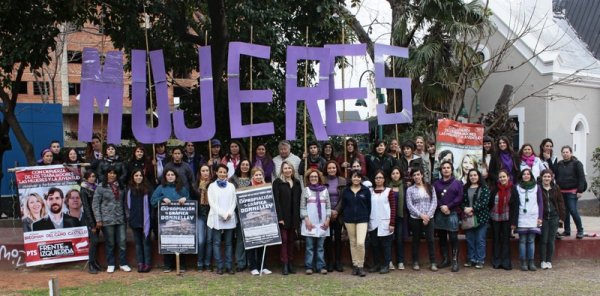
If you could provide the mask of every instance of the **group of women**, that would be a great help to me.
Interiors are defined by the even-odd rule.
[[[514,153],[507,138],[484,138],[483,159],[471,167],[455,169],[452,160],[442,155],[435,156],[435,143],[419,138],[401,143],[376,141],[371,154],[361,155],[355,139],[347,139],[344,153],[336,154],[333,144],[325,143],[321,152],[305,156],[302,181],[298,177],[298,167],[285,159],[277,169],[264,144],[256,146],[251,160],[247,158],[241,143],[232,140],[226,154],[219,153],[221,141],[213,140],[210,158],[195,162],[192,176],[177,166],[185,156],[183,148],[172,148],[172,161],[164,154],[150,159],[143,146],[135,146],[131,160],[123,161],[116,154],[116,146],[106,145],[101,158],[92,161],[92,168],[83,174],[81,195],[84,208],[84,221],[90,231],[90,272],[95,273],[100,269],[96,256],[95,246],[101,230],[106,240],[107,272],[113,272],[116,266],[114,248],[119,246],[119,268],[127,271],[125,225],[129,225],[134,234],[138,272],[148,272],[151,268],[153,211],[159,204],[182,203],[189,199],[198,200],[198,271],[215,270],[218,274],[239,272],[248,268],[253,275],[272,273],[261,265],[263,248],[244,250],[239,219],[236,213],[236,190],[254,186],[272,186],[282,243],[279,254],[282,275],[297,273],[294,264],[294,248],[298,233],[305,239],[304,270],[306,274],[342,271],[342,233],[345,228],[349,240],[353,275],[366,276],[365,258],[372,257],[370,272],[386,273],[393,269],[405,269],[404,242],[412,234],[412,269],[420,270],[419,246],[423,237],[426,242],[430,270],[448,267],[454,272],[459,270],[458,232],[463,228],[467,243],[467,259],[463,267],[484,268],[487,231],[491,229],[493,240],[492,267],[512,270],[509,242],[514,232],[519,236],[520,270],[537,270],[534,261],[535,237],[540,234],[541,269],[552,268],[554,243],[559,225],[564,222],[564,231],[560,237],[570,235],[569,216],[573,216],[577,229],[577,239],[584,236],[576,205],[577,199],[585,189],[585,179],[581,163],[572,154],[571,147],[561,148],[562,160],[554,156],[552,139],[543,139],[538,157],[532,145],[524,144],[518,153]],[[164,255],[164,272],[174,270],[174,255]],[[437,265],[434,242],[436,232],[442,261]],[[392,258],[392,247],[395,243],[396,257]],[[164,146],[156,151],[164,153]],[[185,271],[185,258],[181,267]]]

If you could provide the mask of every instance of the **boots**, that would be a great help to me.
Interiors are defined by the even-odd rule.
[[[287,263],[283,263],[282,266],[282,275],[288,275],[289,271],[288,270],[288,265]]]
[[[295,274],[296,272],[295,268],[293,264],[294,263],[288,262],[287,266],[288,268],[289,273],[291,274]]]
[[[444,268],[450,266],[450,262],[448,256],[448,249],[447,245],[444,245],[440,244],[440,249],[442,256],[442,261],[439,265],[438,268]]]
[[[528,268],[527,262],[525,260],[521,259],[520,262],[520,270],[522,271],[526,271],[530,270]]]
[[[138,263],[138,265],[137,272],[140,273],[144,272],[145,268],[143,263]]]
[[[457,272],[459,271],[458,258],[458,248],[453,248],[452,251],[452,264],[451,271],[453,272]]]
[[[536,271],[537,269],[535,265],[534,260],[529,260],[528,265],[529,271]]]

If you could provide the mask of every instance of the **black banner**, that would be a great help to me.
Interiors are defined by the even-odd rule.
[[[240,190],[236,192],[237,200],[237,206],[244,239],[245,250],[268,245],[281,244],[281,240],[279,231],[276,211],[271,184],[263,186]]]

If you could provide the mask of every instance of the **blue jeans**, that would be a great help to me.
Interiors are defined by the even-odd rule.
[[[564,227],[564,231],[570,234],[571,231],[570,218],[572,215],[576,226],[578,235],[579,233],[583,234],[583,228],[581,220],[577,207],[577,203],[578,199],[576,194],[570,193],[563,193],[563,196],[567,212],[565,216]]]
[[[142,264],[151,265],[152,251],[152,246],[150,238],[150,232],[146,238],[144,234],[143,228],[132,228],[133,235],[135,243],[136,253],[136,259],[138,264]]]
[[[203,217],[198,217],[197,221],[198,237],[198,258],[197,263],[198,267],[209,267],[211,262],[212,252],[212,239],[211,232],[208,228],[206,223],[206,219],[202,218]]]
[[[225,265],[225,268],[230,269],[232,268],[232,250],[233,252],[232,244],[233,234],[236,229],[227,229],[221,230],[213,229],[211,230],[212,234],[213,243],[212,245],[213,249],[213,253],[218,269],[222,269]],[[222,235],[224,236],[225,246],[225,253],[224,255],[225,263],[224,265],[223,259],[221,253],[221,247]]]
[[[244,242],[241,225],[238,223],[235,230],[236,242],[235,250],[235,254],[237,266],[239,268],[245,268],[247,265],[247,263],[245,251]]]
[[[319,271],[325,267],[324,252],[324,247],[325,237],[308,237],[304,237],[306,242],[305,261],[305,269],[313,269],[313,261],[315,254],[316,256],[316,270]],[[316,246],[316,254],[313,252]]]
[[[488,226],[488,224],[484,224],[472,229],[466,230],[465,233],[467,245],[467,261],[483,264],[485,260],[486,248],[486,237]]]
[[[520,234],[519,232],[519,259],[522,260],[534,260],[535,244],[535,235],[534,233],[524,234]]]
[[[119,262],[120,266],[128,265],[126,258],[126,228],[125,224],[119,224],[117,225],[104,226],[102,227],[105,239],[105,244],[107,264],[110,266],[115,266],[115,258],[114,251],[115,243],[117,243],[119,248]]]

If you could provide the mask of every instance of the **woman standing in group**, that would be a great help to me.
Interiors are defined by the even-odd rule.
[[[374,187],[371,193],[371,210],[368,228],[373,255],[374,262],[374,266],[371,272],[378,272],[382,274],[388,273],[391,260],[391,253],[392,235],[395,229],[396,207],[396,203],[395,196],[391,188],[385,186],[385,174],[383,170],[377,170],[374,174]]]
[[[246,159],[242,159],[237,167],[233,176],[229,180],[234,186],[236,190],[244,188],[251,186],[250,161]],[[235,252],[236,264],[237,266],[236,271],[241,272],[245,270],[247,266],[247,262],[246,257],[243,239],[242,228],[239,219],[236,224],[235,235]],[[238,214],[238,219],[239,217],[239,212]]]
[[[323,144],[321,153],[321,157],[322,157],[327,161],[335,160],[336,159],[335,155],[335,151],[333,145],[329,142],[327,142]]]
[[[483,150],[481,164],[481,171],[483,179],[484,179],[490,188],[491,188],[493,184],[491,182],[488,175],[489,170],[491,161],[492,155],[494,151],[493,144],[494,146],[493,140],[492,138],[488,136],[484,136],[483,141]]]
[[[279,178],[275,179],[272,185],[274,198],[282,242],[280,249],[280,258],[282,265],[282,274],[286,275],[289,273],[295,274],[295,269],[293,265],[294,253],[295,231],[299,227],[300,217],[300,196],[302,191],[300,183],[295,177],[295,172],[293,167],[288,161],[283,161],[281,165],[281,173]]]
[[[83,223],[88,229],[88,236],[90,245],[88,258],[88,273],[95,274],[102,269],[97,261],[97,248],[99,237],[100,228],[97,227],[96,221],[92,207],[94,194],[97,187],[96,184],[96,173],[90,170],[86,170],[83,176],[83,180],[81,184],[81,198],[83,209]]]
[[[519,196],[506,170],[500,170],[498,174],[498,181],[495,187],[490,194],[490,201],[489,206],[491,209],[490,215],[491,221],[493,248],[492,265],[494,269],[502,268],[506,270],[511,270],[512,268],[510,253],[511,221],[515,220],[518,215],[518,201]]]
[[[182,184],[177,172],[173,169],[164,169],[163,174],[162,183],[154,191],[152,195],[151,202],[153,207],[157,207],[160,204],[170,205],[173,202],[177,202],[180,204],[184,204],[189,197],[189,190]],[[164,254],[163,259],[164,265],[163,272],[167,273],[175,269],[175,255],[171,254]],[[185,264],[182,264],[180,271],[185,271]]]
[[[391,139],[390,142],[388,153],[394,160],[398,160],[401,155],[401,151],[399,141],[396,139]]]
[[[414,154],[422,159],[422,165],[424,173],[424,178],[425,182],[430,183],[432,182],[432,172],[430,164],[430,160],[426,145],[425,139],[421,136],[417,136],[416,138],[415,136],[415,148]]]
[[[386,153],[386,143],[382,140],[376,140],[373,146],[373,152],[366,157],[367,161],[367,175],[370,181],[374,183],[374,178],[375,172],[379,170],[383,170],[385,176],[389,176],[391,170],[395,163],[392,157]]]
[[[131,172],[136,169],[141,169],[145,179],[150,182],[154,182],[155,176],[154,168],[152,164],[151,159],[147,156],[146,151],[143,145],[137,145],[133,150],[133,154],[127,165],[128,172]]]
[[[37,165],[42,166],[52,165],[53,163],[53,158],[54,156],[51,150],[49,149],[45,149],[40,153],[41,158],[37,161]]]
[[[136,257],[138,264],[138,272],[149,272],[152,267],[151,259],[152,257],[152,244],[150,238],[150,198],[152,195],[150,184],[146,178],[142,169],[138,168],[133,170],[131,179],[129,184],[129,188],[126,192],[126,212],[128,219],[128,223],[133,233],[136,249]]]
[[[227,166],[229,171],[228,178],[232,176],[240,163],[242,159],[246,159],[246,154],[244,149],[240,142],[236,140],[231,140],[228,153],[221,159],[221,163]]]
[[[208,187],[212,180],[211,168],[209,164],[202,164],[199,168],[199,174],[198,178],[199,182],[198,187],[199,195],[198,224],[198,255],[197,268],[199,272],[206,270],[212,270],[211,266],[212,252],[212,240],[211,231],[208,232],[207,223],[210,207],[208,197]]]
[[[115,242],[119,246],[119,264],[122,271],[130,272],[131,270],[127,263],[126,256],[126,225],[125,210],[122,193],[123,189],[118,180],[119,176],[117,171],[114,167],[109,167],[105,170],[106,174],[104,180],[96,189],[94,194],[92,206],[95,219],[96,219],[96,228],[101,228],[105,238],[106,259],[108,264],[107,272],[111,273],[115,271],[115,259],[114,252]]]
[[[367,276],[364,270],[365,246],[365,241],[368,229],[368,223],[370,219],[371,205],[371,192],[367,187],[361,184],[363,177],[359,171],[353,171],[351,175],[351,181],[350,186],[346,187],[342,194],[342,212],[344,219],[344,223],[347,230],[350,243],[350,248],[353,265],[352,275],[357,275],[361,277]]]
[[[331,273],[334,269],[339,272],[343,272],[342,257],[342,249],[342,233],[343,223],[341,215],[342,204],[341,199],[341,195],[346,185],[346,179],[340,176],[340,170],[336,160],[329,160],[325,165],[327,176],[325,180],[330,199],[331,207],[330,230],[330,236],[326,237],[325,242],[325,257],[327,264],[327,271]]]
[[[553,153],[553,145],[554,145],[552,140],[548,138],[544,139],[543,139],[540,145],[540,153],[539,157],[543,163],[543,164],[546,169],[550,169],[555,175],[556,173],[556,168],[558,163],[558,159],[557,158]]]
[[[397,267],[400,271],[405,269],[404,262],[404,249],[405,221],[404,217],[405,207],[405,194],[400,167],[395,166],[391,171],[388,185],[391,189],[396,205],[394,234],[396,245],[396,257]],[[394,267],[391,264],[391,269]]]
[[[265,248],[257,247],[246,251],[246,255],[251,272],[252,275],[260,275],[260,273],[265,274],[271,274],[272,272],[263,265],[261,271],[261,263],[263,262],[263,256]],[[258,167],[254,167],[251,171],[252,181],[251,186],[253,187],[266,185],[264,177],[264,171]],[[264,262],[268,261],[265,257]]]
[[[260,144],[256,146],[256,148],[253,157],[252,163],[252,167],[258,167],[262,169],[264,173],[264,178],[266,183],[272,183],[272,175],[274,168],[274,164],[271,155],[267,151],[265,144]]]
[[[511,181],[516,180],[516,177],[519,173],[519,168],[520,160],[514,152],[510,142],[507,137],[501,136],[498,140],[495,149],[494,153],[491,159],[488,174],[488,178],[490,178],[493,183],[497,182],[498,178],[499,170],[504,169],[508,173]]]
[[[460,206],[463,200],[463,186],[462,182],[456,179],[453,174],[454,169],[452,163],[448,161],[443,161],[440,166],[441,176],[433,185],[436,193],[437,201],[437,208],[435,212],[434,227],[438,232],[439,242],[441,252],[443,260],[439,267],[444,268],[452,265],[452,272],[456,272],[459,270],[458,261],[458,223],[460,210]],[[450,241],[450,247],[451,257],[448,256],[448,238]]]
[[[126,166],[117,154],[117,150],[115,144],[108,144],[105,149],[103,158],[99,160],[92,162],[91,167],[96,173],[98,177],[100,183],[105,183],[106,172],[107,172],[109,168],[115,171],[119,177],[118,181],[120,186],[120,187],[124,188],[127,183],[128,179]]]
[[[350,175],[352,163],[357,160],[360,164],[361,170],[361,175],[365,176],[367,172],[367,168],[365,158],[363,154],[358,151],[358,145],[356,140],[352,138],[346,139],[346,153],[342,153],[338,156],[337,161],[342,169],[342,175],[345,177]]]
[[[525,143],[527,144],[523,144],[518,154],[521,161],[519,167],[521,171],[528,168],[532,171],[533,179],[536,180],[541,176],[540,174],[545,168],[542,161],[536,156],[531,144]]]
[[[530,169],[524,169],[521,174],[520,181],[517,186],[517,190],[519,198],[519,202],[518,217],[514,220],[511,226],[519,235],[519,247],[520,269],[523,271],[536,271],[536,267],[534,262],[535,242],[535,235],[539,235],[541,232],[543,209],[543,205],[542,190],[537,184]]]
[[[580,216],[578,211],[577,204],[578,199],[582,196],[586,186],[585,173],[584,175],[583,165],[576,157],[572,155],[572,150],[570,146],[565,146],[561,148],[563,160],[559,161],[556,167],[556,182],[561,189],[566,207],[567,212],[565,216],[564,225],[564,231],[560,236],[570,236],[571,225],[570,224],[570,217],[572,216],[577,228],[577,233],[576,238],[581,240],[584,236],[584,232]]]
[[[419,250],[420,234],[424,231],[426,236],[429,258],[431,264],[430,268],[433,272],[438,270],[435,260],[434,239],[434,231],[433,220],[435,211],[437,207],[437,201],[435,189],[429,184],[423,181],[423,172],[421,168],[411,171],[411,175],[414,184],[407,189],[406,196],[406,202],[410,215],[409,224],[413,233],[412,238],[412,246],[413,270],[420,270],[419,259]]]
[[[465,267],[475,266],[475,268],[479,269],[483,268],[486,251],[486,239],[488,224],[490,217],[489,205],[490,201],[490,192],[479,171],[475,169],[471,169],[468,173],[468,180],[464,187],[464,198],[462,204],[463,215],[468,216],[475,216],[477,223],[475,227],[465,230],[465,234],[467,242],[467,261]]]
[[[78,164],[82,164],[82,160],[79,156],[76,149],[74,148],[70,148],[67,153],[67,156],[64,161],[67,168],[75,174],[80,178],[82,177],[82,171]]]
[[[552,259],[554,252],[556,234],[560,224],[564,221],[565,213],[564,201],[558,185],[553,182],[554,175],[550,169],[546,169],[541,172],[542,179],[543,211],[542,233],[540,242],[541,269],[552,269]]]
[[[302,221],[301,231],[303,236],[305,236],[306,247],[305,252],[305,266],[306,274],[312,274],[314,269],[317,273],[327,274],[327,269],[325,268],[324,251],[324,245],[325,237],[329,235],[329,225],[331,213],[331,205],[327,188],[323,183],[323,177],[320,171],[316,169],[309,169],[305,175],[304,183],[308,185],[303,191],[300,201],[300,217]],[[312,265],[316,260],[316,266]]]
[[[217,179],[208,186],[208,197],[210,208],[207,225],[212,231],[213,249],[213,253],[217,266],[217,274],[222,275],[224,266],[229,274],[234,274],[235,272],[232,266],[232,241],[237,222],[235,210],[236,210],[236,201],[235,186],[231,183],[227,181],[228,171],[228,167],[223,164],[219,164],[216,173]],[[225,264],[223,261],[223,256],[221,253],[221,246],[222,234],[225,239]]]

